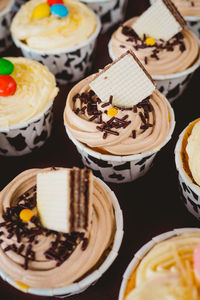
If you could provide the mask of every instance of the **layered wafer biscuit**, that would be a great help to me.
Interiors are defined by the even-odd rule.
[[[131,107],[137,104],[152,94],[155,89],[154,83],[151,77],[137,58],[132,51],[129,50],[121,56],[111,64],[105,67],[102,71],[98,73],[96,77],[89,85],[90,87],[101,100],[103,102],[109,102],[112,98],[112,105],[120,107]]]
[[[169,0],[158,0],[143,13],[132,26],[132,27],[139,37],[141,38],[145,35],[152,38],[158,39],[162,39],[167,41],[183,29],[186,24],[185,21],[179,12],[174,4]]]
[[[37,208],[42,226],[48,229],[66,233],[77,232],[83,232],[88,231],[91,219],[93,180],[91,171],[87,169],[82,169],[75,168],[71,169],[66,169],[54,170],[47,172],[42,172],[37,175]]]

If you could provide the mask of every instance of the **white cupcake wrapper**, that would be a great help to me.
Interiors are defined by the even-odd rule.
[[[189,68],[187,70],[173,74],[167,75],[152,75],[153,80],[156,82],[156,86],[157,88],[168,100],[171,103],[179,97],[183,92],[187,86],[193,75],[196,69],[198,69],[200,65],[200,57],[198,57],[197,61]],[[111,40],[110,40],[108,45],[108,49],[110,58],[114,61],[117,58],[112,54]]]
[[[142,176],[151,168],[153,160],[156,154],[171,138],[175,125],[174,113],[169,103],[168,102],[168,107],[170,112],[171,120],[170,130],[168,135],[161,145],[152,150],[140,154],[123,156],[108,155],[102,154],[93,150],[80,142],[74,138],[66,126],[65,125],[66,131],[69,137],[75,145],[82,158],[84,165],[91,169],[95,175],[101,178],[105,181],[110,182],[121,183],[133,181]]]
[[[36,149],[40,148],[46,141],[49,137],[51,132],[53,117],[52,108],[53,104],[53,100],[45,109],[45,110],[34,118],[28,121],[21,124],[12,126],[7,128],[0,128],[0,155],[7,156],[21,156],[29,153]]]
[[[101,1],[90,0],[92,1],[85,0],[81,0],[81,2],[82,2],[92,9],[100,17],[102,25],[102,33],[106,32],[109,29],[116,24],[124,20],[126,9],[128,2],[128,0],[111,0]]]
[[[11,21],[13,14],[12,8],[14,3],[14,0],[11,0],[10,4],[2,11],[0,13],[0,53],[5,51],[12,43],[12,41],[10,33],[10,27]]]
[[[191,178],[188,175],[185,171],[183,167],[182,159],[181,158],[181,150],[183,137],[187,128],[187,126],[180,135],[177,143],[175,149],[175,158],[176,168],[177,168],[180,187],[181,197],[185,204],[189,212],[193,214],[196,218],[200,220],[200,187],[192,182]]]
[[[16,46],[20,48],[24,56],[33,59],[42,63],[47,66],[52,73],[56,76],[57,82],[63,84],[77,81],[84,77],[90,70],[92,66],[93,54],[97,38],[101,28],[101,24],[97,16],[97,27],[95,31],[91,37],[86,41],[77,46],[66,49],[61,49],[53,51],[44,51],[33,49],[23,43],[14,37],[12,36],[14,42]]]
[[[118,300],[124,300],[124,295],[128,281],[130,277],[136,269],[139,264],[141,261],[150,250],[157,244],[165,240],[179,235],[188,232],[200,232],[200,228],[178,228],[180,229],[175,229],[171,231],[164,233],[154,237],[150,241],[140,248],[134,256],[132,260],[129,264],[123,276],[123,277],[120,289]]]
[[[106,191],[110,198],[112,202],[115,215],[116,225],[116,231],[112,247],[112,249],[104,261],[99,267],[99,268],[81,280],[76,283],[70,285],[66,287],[55,289],[42,289],[30,288],[26,291],[21,289],[15,282],[6,275],[7,274],[0,269],[0,276],[11,285],[20,290],[27,293],[36,295],[45,296],[52,296],[60,298],[64,298],[73,295],[78,294],[84,291],[90,286],[95,284],[96,282],[111,265],[117,256],[120,248],[124,232],[123,229],[123,217],[122,212],[117,199],[113,191],[99,178],[95,178],[103,187]]]

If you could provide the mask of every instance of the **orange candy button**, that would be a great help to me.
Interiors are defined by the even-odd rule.
[[[156,43],[154,39],[149,37],[149,39],[148,37],[145,41],[146,45],[152,46],[156,44],[154,43]]]
[[[34,215],[33,211],[29,209],[24,209],[20,212],[19,216],[20,218],[23,222],[27,222],[30,221],[30,220]]]
[[[114,108],[109,108],[107,112],[107,115],[111,117],[114,117],[118,112],[118,110]]]

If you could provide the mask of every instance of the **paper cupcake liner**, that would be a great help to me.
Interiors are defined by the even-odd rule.
[[[103,181],[98,178],[95,178],[103,187],[110,196],[111,202],[112,202],[115,215],[116,225],[116,230],[112,246],[112,250],[109,253],[106,258],[100,266],[94,271],[89,275],[77,282],[66,287],[54,289],[42,289],[30,288],[27,290],[20,289],[20,287],[11,279],[6,275],[7,274],[0,269],[0,276],[11,285],[20,290],[27,293],[42,296],[52,296],[60,298],[64,298],[73,295],[78,294],[82,292],[95,283],[111,265],[114,261],[118,254],[121,244],[123,236],[124,231],[123,230],[123,216],[117,199],[114,193]]]
[[[106,32],[109,29],[116,24],[124,20],[126,9],[128,2],[128,0],[107,0],[103,1],[99,0],[100,1],[91,0],[93,1],[83,0],[79,0],[82,2],[92,9],[100,17],[102,25],[102,33]]]
[[[120,289],[118,300],[124,300],[124,295],[128,281],[130,277],[136,269],[139,264],[141,261],[150,250],[157,244],[163,241],[174,237],[187,232],[200,232],[200,228],[179,228],[159,235],[154,237],[147,243],[139,249],[136,253],[126,269],[125,273],[124,273]]]
[[[198,69],[200,65],[200,56],[196,61],[191,67],[184,71],[173,74],[165,75],[151,75],[156,84],[157,89],[167,98],[170,103],[171,103],[179,97],[180,97],[190,81],[196,69]],[[117,58],[112,54],[111,40],[110,40],[108,45],[108,49],[110,58],[114,61]]]
[[[7,156],[21,156],[29,153],[41,147],[46,141],[49,137],[51,132],[53,117],[52,109],[53,103],[52,101],[45,110],[40,114],[34,118],[24,123],[6,128],[0,128],[0,155]]]
[[[14,0],[11,0],[10,4],[2,11],[0,13],[0,53],[5,51],[12,43],[12,41],[10,33],[10,27],[11,21],[13,14],[12,8],[14,3]]]
[[[168,106],[171,118],[171,124],[169,133],[165,140],[155,149],[144,152],[140,154],[130,155],[124,156],[108,155],[102,154],[93,150],[80,142],[74,138],[66,126],[65,126],[68,136],[72,141],[75,145],[82,158],[83,164],[92,170],[95,175],[99,177],[108,182],[121,183],[133,181],[142,176],[152,167],[154,157],[159,150],[170,140],[175,126],[174,113],[169,103],[168,102]]]
[[[14,42],[16,46],[20,48],[24,56],[33,59],[42,63],[48,67],[51,72],[55,75],[57,80],[60,84],[64,84],[77,81],[83,78],[90,70],[92,66],[93,57],[93,53],[95,46],[97,38],[101,28],[101,24],[97,16],[97,27],[95,31],[91,37],[86,41],[77,46],[66,49],[62,49],[53,51],[44,51],[33,49],[23,43],[14,37],[12,36]]]
[[[187,22],[187,28],[193,32],[198,38],[199,40],[200,38],[200,15],[199,17],[193,16],[184,16],[184,18]],[[156,0],[149,0],[150,5],[152,5],[155,1]]]
[[[196,218],[200,220],[200,188],[198,185],[194,184],[192,180],[186,172],[183,167],[181,156],[182,141],[186,130],[187,130],[187,126],[180,135],[177,143],[175,149],[175,158],[176,168],[177,168],[180,187],[181,197],[184,202],[185,205],[189,212],[193,214]]]

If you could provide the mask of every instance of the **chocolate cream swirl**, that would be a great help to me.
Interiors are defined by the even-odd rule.
[[[58,237],[58,233],[47,231],[47,234],[43,231],[35,237],[34,241],[30,242],[30,236],[22,236],[19,243],[15,233],[13,236],[8,233],[9,224],[5,225],[5,215],[9,208],[18,205],[20,196],[29,191],[36,185],[36,173],[48,171],[50,169],[30,169],[20,174],[3,189],[0,194],[0,221],[1,225],[0,230],[1,234],[0,253],[0,269],[4,271],[14,282],[21,282],[31,288],[54,288],[65,287],[70,284],[87,275],[94,270],[96,265],[105,258],[105,251],[110,249],[115,234],[116,226],[113,208],[109,194],[104,189],[98,181],[94,178],[93,203],[93,212],[91,228],[89,233],[86,237],[78,239],[70,256],[60,264],[55,260],[46,257],[45,253],[49,248],[52,242],[53,244]],[[24,262],[30,243],[32,247],[31,250],[36,255],[31,255],[26,269],[24,266]],[[19,248],[24,244],[24,249],[20,254]],[[29,221],[27,226],[30,228],[34,225]],[[87,245],[84,244],[87,239]],[[37,211],[35,215],[37,218]]]
[[[130,109],[124,109],[117,108],[117,114],[113,120],[107,113],[108,109],[114,107],[109,103],[105,104],[98,99],[98,102],[95,102],[95,96],[93,97],[94,101],[91,105],[96,105],[96,110],[93,115],[89,110],[90,104],[85,104],[85,100],[82,101],[77,95],[82,95],[82,97],[90,91],[89,84],[93,79],[95,75],[92,75],[83,80],[73,87],[68,96],[64,114],[64,122],[71,134],[79,141],[93,148],[96,147],[100,148],[112,154],[119,155],[127,155],[140,153],[160,147],[168,135],[170,130],[170,117],[167,101],[161,93],[157,90],[147,99]],[[106,130],[101,130],[104,126]],[[112,128],[109,124],[113,124]]]
[[[181,72],[187,69],[195,63],[199,56],[199,47],[198,42],[196,38],[193,33],[186,29],[182,30],[178,35],[172,38],[167,42],[156,40],[156,44],[153,46],[147,46],[143,41],[138,38],[135,38],[132,34],[128,35],[123,33],[123,28],[125,26],[131,29],[132,24],[135,22],[136,18],[132,18],[126,22],[116,30],[113,34],[111,38],[110,45],[110,49],[113,59],[118,57],[129,49],[133,50],[135,54],[138,58],[145,66],[148,72],[152,75],[167,75],[175,73]]]

